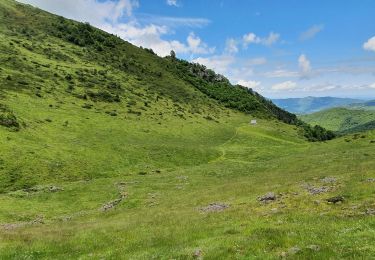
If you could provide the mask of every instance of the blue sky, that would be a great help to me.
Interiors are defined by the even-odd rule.
[[[201,63],[228,77],[234,83],[253,88],[265,96],[273,98],[315,96],[331,96],[365,98],[375,98],[375,0],[317,0],[313,1],[291,0],[156,0],[69,0],[60,1],[40,0],[20,0],[57,14],[80,21],[86,21],[109,32],[114,33],[136,45],[154,49],[160,56],[166,56],[172,48],[180,58]]]

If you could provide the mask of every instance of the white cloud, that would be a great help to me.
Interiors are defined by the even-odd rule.
[[[301,72],[301,76],[304,77],[308,77],[311,72],[311,67],[310,62],[306,56],[306,55],[303,54],[299,56],[298,60],[298,64]]]
[[[322,25],[314,25],[304,32],[302,33],[301,34],[299,39],[302,41],[305,41],[313,38],[320,32],[324,29],[324,25],[320,24]]]
[[[224,75],[228,75],[228,71],[230,66],[235,62],[235,58],[233,56],[227,55],[223,55],[217,56],[218,55],[206,58],[199,57],[191,61],[197,63],[204,65],[208,68],[212,69],[216,72]]]
[[[215,47],[209,48],[206,43],[202,42],[202,40],[198,37],[192,32],[191,32],[187,38],[188,48],[191,53],[196,54],[211,54],[215,51]]]
[[[270,32],[269,36],[266,38],[262,39],[262,41],[261,41],[264,45],[269,46],[277,42],[280,37],[280,34],[274,33],[275,32]]]
[[[262,65],[267,63],[267,59],[263,57],[258,57],[260,58],[256,58],[250,59],[245,61],[245,64],[251,66],[258,65]]]
[[[375,36],[371,38],[368,41],[363,44],[363,48],[366,50],[371,51],[375,51]]]
[[[242,40],[243,47],[246,49],[247,48],[249,44],[262,44],[266,46],[270,46],[277,42],[279,40],[280,36],[280,34],[272,32],[270,32],[268,36],[264,38],[262,38],[258,36],[254,33],[250,32],[250,33],[243,35]]]
[[[166,1],[167,5],[172,6],[176,6],[177,8],[178,5],[177,0],[168,0]]]
[[[152,24],[164,26],[168,26],[170,28],[174,28],[183,26],[184,27],[201,28],[211,23],[211,20],[204,18],[179,17],[160,16],[156,15],[146,14],[140,14],[137,16],[137,20],[143,24]]]
[[[286,82],[279,83],[272,86],[271,89],[275,91],[282,91],[287,90],[287,91],[295,89],[297,86],[296,82],[290,81],[284,81]]]
[[[328,84],[324,84],[322,85],[316,85],[309,88],[305,88],[304,91],[315,91],[322,92],[332,90],[343,88],[339,85]]]
[[[135,23],[128,23],[126,24],[120,24],[113,26],[109,24],[105,25],[103,29],[109,32],[111,32],[132,43],[138,46],[142,46],[148,48],[152,48],[157,54],[161,56],[165,56],[169,55],[170,51],[173,50],[177,53],[181,53],[186,54],[190,53],[193,54],[209,54],[214,52],[216,48],[208,47],[206,43],[202,42],[200,38],[195,35],[194,33],[190,33],[187,38],[187,44],[174,40],[168,41],[161,39],[162,36],[169,33],[168,27],[164,26],[149,25],[144,27],[140,27]]]
[[[226,52],[231,54],[233,53],[237,53],[239,49],[238,49],[237,45],[237,41],[235,39],[231,38],[229,39],[227,39],[226,44],[225,50]]]
[[[375,83],[371,84],[370,83],[369,88],[371,88],[375,89]]]
[[[253,33],[250,33],[243,35],[243,44],[244,48],[247,48],[248,45],[253,43],[257,44],[255,43],[260,43],[261,39]]]
[[[83,22],[89,22],[95,26],[99,26],[105,22],[117,22],[119,18],[120,18],[126,14],[128,16],[132,16],[133,10],[139,5],[138,1],[134,0],[121,0],[117,2],[112,1],[108,0],[104,1],[90,0],[67,0],[61,1],[39,0],[18,0],[21,2],[30,4],[36,6],[53,13],[72,19]]]
[[[267,72],[266,71],[263,75],[266,77],[271,78],[276,78],[293,77],[298,77],[299,75],[300,74],[296,71],[291,71],[282,69],[278,69],[273,71]]]
[[[241,85],[248,88],[255,89],[262,89],[258,87],[261,85],[261,82],[257,81],[252,81],[240,80],[236,83],[239,85]]]
[[[117,2],[110,0],[99,1],[97,0],[67,0],[61,1],[39,0],[20,0],[20,1],[34,5],[51,12],[72,19],[83,22],[88,22],[94,26],[110,33],[115,34],[135,45],[153,49],[159,56],[167,56],[173,49],[176,53],[193,54],[206,54],[213,53],[215,49],[206,45],[203,41],[193,33],[188,34],[186,43],[175,40],[164,40],[163,36],[175,33],[171,28],[170,24],[176,24],[188,26],[197,25],[206,25],[210,20],[198,18],[189,18],[159,17],[159,24],[150,23],[145,25],[141,25],[133,14],[134,9],[140,6],[138,0],[120,0]],[[164,25],[160,22],[164,19]]]

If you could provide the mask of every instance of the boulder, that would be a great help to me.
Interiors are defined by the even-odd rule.
[[[277,198],[274,192],[269,192],[264,195],[260,197],[258,197],[258,200],[263,202],[274,201],[277,199]]]

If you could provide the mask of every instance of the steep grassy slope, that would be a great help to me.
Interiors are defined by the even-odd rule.
[[[153,102],[157,103],[161,97],[170,99],[180,111],[179,117],[184,113],[201,114],[206,118],[215,120],[215,116],[202,111],[218,111],[210,107],[220,108],[223,106],[245,112],[261,118],[276,118],[290,124],[298,125],[301,130],[301,134],[312,141],[332,139],[332,133],[327,132],[320,128],[312,128],[299,120],[294,115],[279,108],[269,101],[252,91],[240,86],[232,86],[226,78],[213,72],[200,65],[190,63],[170,57],[163,59],[157,56],[150,50],[138,48],[114,36],[103,32],[88,25],[74,22],[7,0],[2,3],[1,21],[4,38],[0,47],[3,52],[2,61],[5,65],[1,72],[4,80],[3,89],[23,90],[28,91],[42,98],[49,94],[56,95],[69,93],[76,98],[95,102],[120,103],[128,102],[129,112],[140,114],[134,108],[143,109]],[[133,104],[138,100],[144,104],[137,107]],[[178,106],[185,104],[187,111]],[[93,104],[85,104],[86,108]]]
[[[79,24],[6,0],[0,1],[0,85],[1,93],[0,120],[0,259],[132,259],[251,258],[270,259],[285,256],[300,258],[369,258],[375,254],[374,241],[374,159],[375,131],[324,142],[307,142],[301,127],[290,123],[297,123],[294,116],[279,109],[256,94],[237,86],[229,86],[225,79],[201,67],[170,58],[161,59],[148,50],[143,50],[85,25]],[[267,203],[259,202],[258,197],[274,191],[276,199]],[[325,200],[334,196],[344,196],[343,203],[332,204]],[[259,120],[256,126],[247,124],[254,115]],[[67,33],[77,30],[83,34]],[[63,23],[61,30],[55,30]]]
[[[320,125],[330,130],[339,132],[344,133],[352,133],[361,131],[365,131],[369,130],[374,129],[375,117],[375,111],[362,110],[342,108],[335,108],[326,110],[311,114],[301,116],[301,119],[313,125],[316,124]]]
[[[322,110],[331,108],[336,107],[340,107],[354,103],[358,103],[363,101],[356,99],[345,98],[327,97],[306,97],[304,98],[298,98],[278,99],[274,99],[273,102],[280,107],[292,113],[305,114],[317,112]]]

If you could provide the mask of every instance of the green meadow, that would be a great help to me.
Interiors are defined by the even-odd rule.
[[[160,58],[148,50],[138,48],[86,25],[79,24],[9,0],[2,0],[0,7],[0,259],[314,259],[371,259],[375,254],[375,159],[375,131],[355,133],[332,139],[331,133],[322,128],[313,128],[298,120],[295,116],[280,109],[256,93],[231,85],[213,72],[196,65],[187,64],[172,57]],[[258,124],[248,124],[255,118]]]

